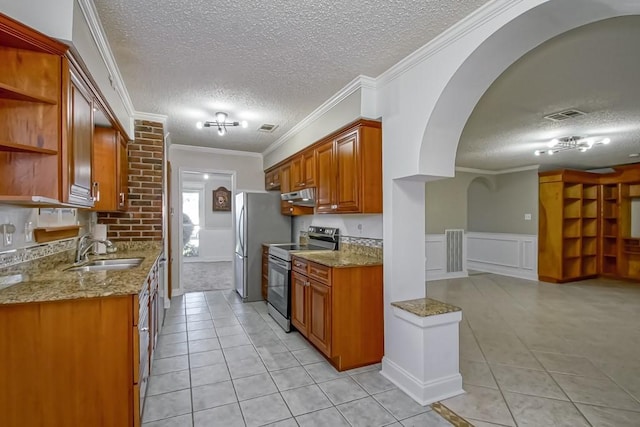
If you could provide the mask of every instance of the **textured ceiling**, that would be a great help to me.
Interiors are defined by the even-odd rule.
[[[168,0],[159,2],[150,0],[95,0],[96,7],[127,88],[137,111],[167,115],[172,142],[177,143],[238,150],[261,152],[358,75],[376,76],[484,4],[487,0],[448,1],[444,0],[360,0],[338,1],[284,0],[271,1],[225,0],[214,2],[202,0]],[[195,123],[200,120],[211,120],[215,111],[228,111],[230,120],[248,120],[248,129],[232,128],[225,137],[219,137],[214,129],[196,130]],[[266,134],[255,131],[263,123],[279,125],[275,132]]]
[[[603,21],[579,28],[550,40],[527,54],[505,71],[484,94],[468,121],[459,144],[456,162],[457,166],[493,170],[501,170],[538,164],[544,169],[563,167],[583,169],[637,162],[639,158],[630,158],[629,154],[640,153],[640,44],[640,16],[631,16]],[[581,136],[609,136],[612,144],[596,146],[584,153],[575,150],[537,157],[532,154],[537,149],[546,149],[546,144],[552,137]],[[545,120],[543,116],[570,108],[574,108],[589,114],[555,123]]]

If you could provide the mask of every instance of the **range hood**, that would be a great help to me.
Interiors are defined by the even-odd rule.
[[[292,192],[286,193],[281,194],[281,199],[290,203],[293,205],[300,206],[315,207],[316,202],[315,199],[315,188],[306,188],[301,190]]]

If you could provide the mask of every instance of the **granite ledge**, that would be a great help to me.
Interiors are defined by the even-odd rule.
[[[12,267],[0,270],[0,285],[5,280],[7,287],[0,286],[0,306],[10,304],[33,303],[88,298],[97,298],[113,296],[134,295],[139,293],[145,283],[151,268],[163,251],[161,243],[151,243],[144,247],[121,248],[118,252],[108,255],[91,256],[91,259],[121,258],[140,257],[144,258],[142,264],[135,268],[127,270],[96,271],[92,272],[78,272],[62,271],[67,267],[71,267],[71,261],[53,258],[51,263],[46,262],[37,264],[25,263],[18,268]]]
[[[376,266],[383,265],[383,260],[379,257],[341,251],[321,250],[317,251],[292,251],[292,255],[323,265],[334,268],[360,267],[365,266]]]
[[[430,298],[421,298],[417,299],[396,302],[392,302],[391,305],[411,313],[419,317],[426,317],[461,311],[461,308]]]

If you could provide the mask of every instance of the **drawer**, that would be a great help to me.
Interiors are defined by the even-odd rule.
[[[331,285],[331,267],[330,267],[312,262],[308,262],[308,276],[326,285]]]
[[[306,275],[309,262],[300,258],[294,257],[292,259],[292,270],[299,272]]]

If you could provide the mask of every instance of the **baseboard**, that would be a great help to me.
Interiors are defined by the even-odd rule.
[[[538,276],[536,272],[508,266],[502,266],[495,264],[491,264],[468,260],[467,265],[468,269],[484,272],[528,280],[538,281]]]
[[[462,376],[458,373],[450,376],[427,382],[423,382],[386,357],[383,357],[381,374],[413,399],[418,403],[423,406],[452,397],[465,393],[462,387]]]
[[[451,279],[464,278],[468,277],[468,271],[454,272],[426,271],[425,275],[427,281],[443,280],[447,279]]]

